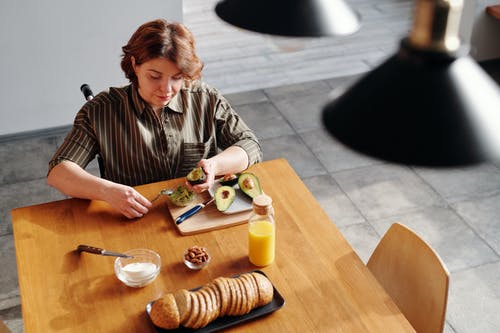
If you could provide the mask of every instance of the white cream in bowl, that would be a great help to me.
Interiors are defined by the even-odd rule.
[[[119,280],[131,287],[142,287],[152,282],[157,276],[160,270],[161,263],[159,255],[153,251],[146,249],[136,249],[125,252],[128,255],[133,256],[133,258],[117,258],[115,261],[115,273]]]

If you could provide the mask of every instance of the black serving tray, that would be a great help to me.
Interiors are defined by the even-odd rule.
[[[254,319],[271,313],[281,308],[285,303],[284,299],[273,285],[273,298],[271,302],[264,306],[256,308],[251,311],[247,314],[239,316],[226,316],[217,318],[206,326],[202,328],[196,329],[186,328],[181,326],[177,329],[173,329],[169,330],[160,328],[153,324],[157,333],[189,332],[204,333],[214,332],[234,326]],[[146,305],[146,311],[149,318],[151,307],[154,301],[153,301]],[[264,272],[257,270],[252,271],[259,273],[267,277]],[[231,277],[235,278],[239,276],[239,274]],[[202,287],[191,289],[194,291]]]

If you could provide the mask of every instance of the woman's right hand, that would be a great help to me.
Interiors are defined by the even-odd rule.
[[[129,186],[124,185],[115,183],[106,193],[105,197],[105,201],[109,203],[112,207],[121,213],[129,219],[140,218],[148,212],[148,208],[152,206],[151,202],[133,188]]]
[[[68,196],[85,199],[105,201],[122,214],[130,219],[142,217],[153,204],[133,188],[129,186],[116,183],[100,178],[89,173],[73,162],[69,161],[63,161],[57,165],[49,172],[48,179],[48,184],[59,190]]]

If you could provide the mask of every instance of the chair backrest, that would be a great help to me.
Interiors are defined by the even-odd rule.
[[[11,330],[5,325],[3,321],[0,320],[0,333],[11,333]]]
[[[399,223],[394,223],[383,237],[369,259],[367,266],[394,301],[417,332],[422,333],[441,333],[444,327],[449,283],[449,272],[437,253],[423,240],[409,228]]]

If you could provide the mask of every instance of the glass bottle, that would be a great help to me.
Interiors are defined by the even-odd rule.
[[[248,230],[248,244],[249,258],[250,262],[256,266],[266,266],[272,263],[275,257],[275,229],[274,210],[272,206],[272,199],[268,196],[262,193],[253,199],[253,211],[249,217]]]

